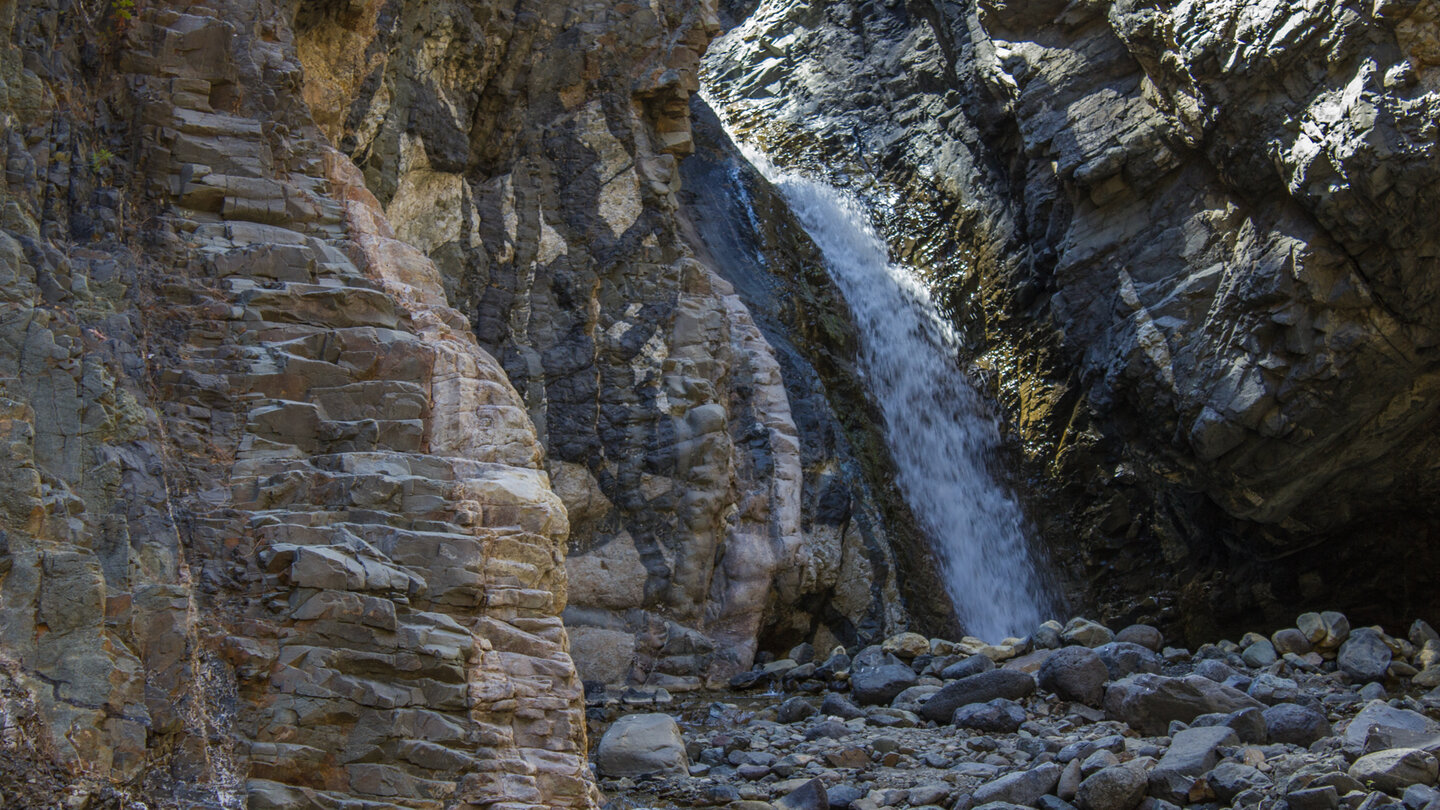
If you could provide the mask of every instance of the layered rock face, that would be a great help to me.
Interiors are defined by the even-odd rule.
[[[420,250],[398,240],[356,167],[328,144],[300,98],[305,79],[288,24],[293,9],[261,3],[153,5],[132,20],[76,3],[0,5],[5,35],[3,256],[4,531],[0,533],[0,708],[7,752],[43,776],[0,783],[7,806],[47,806],[60,799],[193,807],[593,807],[597,796],[587,768],[581,682],[568,654],[564,627],[566,512],[541,466],[542,449],[522,401],[446,297],[440,274]]]
[[[755,298],[737,290],[693,244],[704,237],[681,227],[678,160],[694,150],[688,100],[697,88],[698,57],[718,28],[713,3],[679,3],[636,8],[608,3],[453,3],[321,5],[297,16],[297,49],[306,66],[306,94],[331,138],[353,157],[401,238],[423,250],[437,266],[451,303],[471,318],[481,344],[499,359],[523,400],[547,450],[547,470],[570,515],[568,628],[582,676],[588,680],[683,689],[718,683],[748,666],[762,638],[781,648],[813,636],[821,646],[879,636],[905,621],[896,593],[896,567],[863,472],[850,462],[832,419],[793,412],[797,393],[829,409],[826,389],[775,350],[750,310]]]
[[[0,755],[0,802],[36,807],[64,800],[208,807],[588,807],[597,799],[586,765],[582,679],[688,689],[749,667],[757,645],[857,643],[881,637],[907,622],[876,484],[885,463],[864,423],[843,307],[799,234],[780,251],[805,267],[803,315],[762,309],[708,263],[752,273],[706,249],[703,201],[681,216],[677,159],[694,148],[688,115],[699,55],[717,26],[706,2],[637,9],[606,4],[217,1],[207,5],[0,1],[3,155],[0,408],[8,464],[0,472]],[[769,341],[793,318],[828,330],[820,349],[775,348]]]
[[[1436,114],[1440,109],[1433,3],[1235,4],[921,2],[811,5],[769,0],[711,49],[707,81],[725,119],[776,159],[825,174],[870,201],[895,250],[930,278],[974,341],[974,365],[1002,403],[1039,480],[1061,492],[1044,509],[1082,587],[1112,615],[1187,622],[1192,634],[1258,609],[1280,617],[1297,602],[1336,600],[1374,620],[1435,608],[1429,533],[1435,517],[1435,235],[1426,220],[1437,207]]]

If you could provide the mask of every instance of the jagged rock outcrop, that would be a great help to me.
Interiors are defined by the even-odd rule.
[[[602,4],[533,3],[512,11],[487,3],[392,3],[306,9],[297,19],[298,50],[306,66],[306,97],[322,108],[316,117],[364,173],[399,235],[435,261],[452,304],[470,317],[481,344],[498,358],[521,395],[547,450],[546,466],[570,516],[568,629],[583,678],[682,689],[719,683],[748,666],[761,640],[780,650],[811,637],[822,647],[886,634],[905,621],[895,590],[897,571],[862,472],[841,470],[847,457],[831,421],[793,412],[797,393],[830,408],[814,381],[778,354],[745,298],[696,251],[679,218],[680,159],[694,150],[688,97],[697,89],[698,58],[718,28],[712,2],[667,4],[639,11]]]
[[[1435,523],[1435,285],[1436,237],[1426,218],[1435,210],[1440,157],[1434,122],[1440,105],[1433,4],[1415,2],[1289,4],[1189,3],[846,2],[823,6],[766,0],[707,56],[707,83],[723,117],[777,160],[827,175],[870,201],[895,250],[930,278],[974,341],[973,364],[991,385],[1040,480],[1063,493],[1041,509],[1081,585],[1113,615],[1187,622],[1196,635],[1258,609],[1279,616],[1300,602],[1339,600],[1375,621],[1437,608],[1429,536]]]

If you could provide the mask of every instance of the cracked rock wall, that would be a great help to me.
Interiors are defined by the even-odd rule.
[[[0,778],[0,803],[36,807],[84,793],[103,804],[188,807],[593,807],[598,797],[587,767],[582,691],[564,631],[566,511],[542,467],[543,449],[522,401],[463,316],[449,305],[438,269],[420,250],[398,239],[360,173],[311,120],[289,3],[148,3],[134,20],[115,19],[106,3],[0,2],[4,182],[0,246],[0,429],[6,453],[0,557],[0,717],[6,750],[45,778]]]
[[[167,807],[592,807],[598,799],[586,763],[583,681],[693,688],[749,667],[757,648],[874,640],[906,624],[897,565],[872,487],[878,462],[857,463],[848,443],[866,441],[864,425],[836,426],[864,397],[848,377],[854,342],[820,273],[793,287],[831,337],[820,355],[774,349],[780,318],[706,262],[700,202],[682,217],[678,160],[693,149],[689,98],[716,16],[707,2],[620,7],[606,3],[381,0],[142,2],[133,16],[89,0],[0,0],[4,186],[0,194],[0,490],[0,750],[0,802],[34,806],[70,799]],[[795,257],[814,251],[786,238]]]
[[[452,304],[471,319],[481,345],[497,357],[521,396],[546,449],[546,468],[570,515],[566,625],[585,680],[683,690],[721,682],[748,666],[761,643],[782,650],[807,638],[824,647],[882,636],[906,621],[896,589],[897,568],[863,473],[843,468],[844,442],[833,428],[791,410],[797,386],[812,385],[781,359],[750,310],[755,301],[720,274],[682,225],[680,160],[694,150],[690,107],[700,55],[719,28],[713,3],[393,3],[319,4],[296,18],[298,46],[318,120],[360,167],[399,236],[433,260]]]
[[[1377,621],[1435,612],[1433,551],[1436,434],[1435,235],[1440,97],[1433,2],[1030,2],[917,0],[816,5],[766,0],[707,56],[708,79],[723,116],[779,160],[826,174],[870,200],[896,252],[925,273],[974,342],[972,364],[1003,405],[1037,482],[1048,534],[1083,596],[1116,617],[1184,624],[1193,635],[1304,604],[1341,605]]]

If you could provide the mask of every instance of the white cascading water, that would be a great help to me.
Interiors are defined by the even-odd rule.
[[[1030,550],[1023,513],[1012,495],[990,474],[987,465],[1000,440],[997,420],[958,366],[959,336],[938,311],[927,289],[908,269],[890,261],[886,245],[858,204],[833,186],[781,170],[746,144],[739,146],[746,157],[781,192],[825,258],[829,271],[848,301],[861,336],[861,369],[884,417],[888,444],[898,471],[898,483],[913,514],[930,537],[944,571],[946,586],[967,632],[991,642],[1030,633],[1043,619],[1052,601]]]

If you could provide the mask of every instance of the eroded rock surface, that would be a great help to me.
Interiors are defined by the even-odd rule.
[[[691,689],[749,668],[757,647],[811,640],[823,650],[883,638],[908,621],[874,483],[884,458],[847,449],[868,435],[840,303],[812,265],[804,313],[750,312],[759,299],[714,270],[680,207],[678,159],[695,149],[690,119],[699,56],[718,26],[705,0],[634,9],[605,3],[345,2],[89,3],[19,0],[0,4],[4,185],[0,203],[0,433],[9,462],[0,469],[0,730],[6,730],[4,801],[223,807],[589,807],[598,799],[586,762],[582,680]],[[777,351],[769,339],[796,318],[825,326],[824,352]],[[793,261],[814,249],[792,235],[783,248]]]
[[[2,707],[30,736],[19,754],[47,778],[5,782],[6,806],[49,806],[52,767],[71,783],[66,803],[132,801],[155,807],[593,807],[598,797],[587,766],[581,681],[568,654],[564,625],[566,513],[543,468],[541,443],[519,396],[448,299],[434,263],[396,236],[356,167],[325,140],[299,96],[304,77],[284,7],[240,3],[182,9],[154,3],[129,20],[39,2],[4,4],[5,166],[0,384],[5,412],[4,532],[0,532],[0,646],[8,658]]]
[[[664,3],[637,9],[605,3],[536,3],[514,11],[499,3],[395,3],[362,12],[326,8],[296,18],[309,98],[342,100],[318,114],[331,136],[359,165],[399,236],[431,257],[453,305],[470,317],[481,345],[497,357],[520,394],[546,448],[546,468],[570,515],[568,629],[584,679],[683,690],[722,683],[749,665],[761,640],[781,648],[812,637],[821,648],[886,636],[906,620],[896,593],[896,567],[864,474],[845,452],[826,389],[800,353],[771,345],[778,332],[751,312],[757,300],[715,269],[681,219],[679,159],[694,151],[689,99],[698,88],[698,58],[720,26],[711,2]],[[843,333],[832,353],[845,359]]]
[[[942,2],[809,4],[767,0],[710,50],[706,82],[723,118],[777,161],[821,174],[870,202],[897,255],[925,274],[975,341],[974,367],[990,383],[1035,471],[1064,496],[1045,506],[1060,552],[1115,617],[1180,617],[1199,636],[1258,608],[1279,617],[1298,601],[1333,599],[1338,590],[1378,621],[1434,607],[1433,564],[1415,564],[1434,523],[1435,381],[1435,209],[1440,158],[1434,127],[1440,96],[1430,3],[1184,3]],[[1156,594],[1156,561],[1162,560],[1165,586]]]

